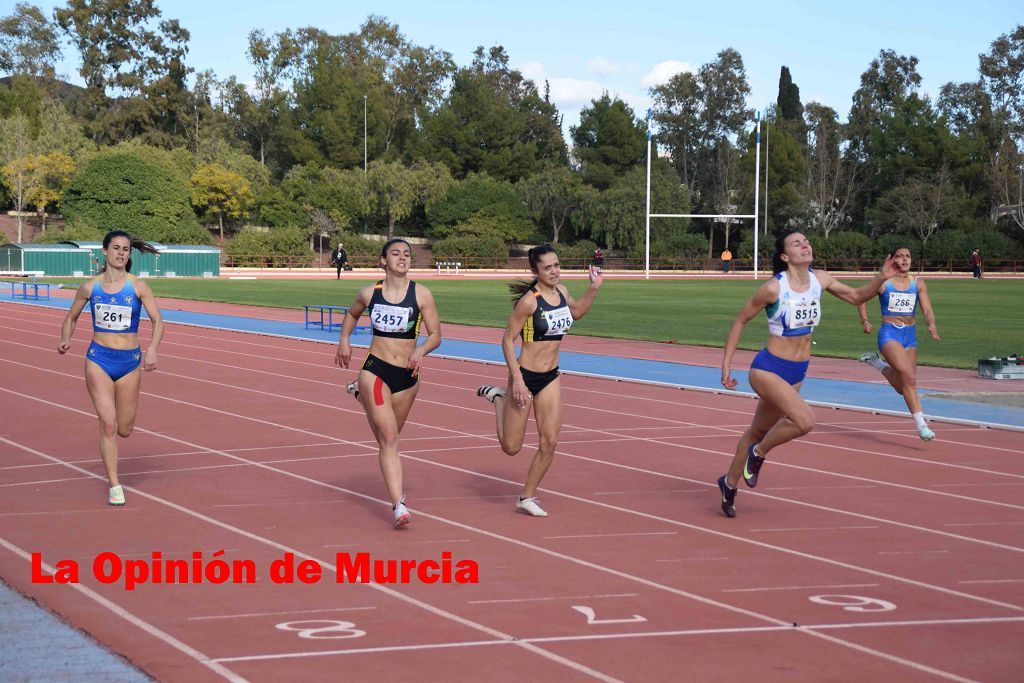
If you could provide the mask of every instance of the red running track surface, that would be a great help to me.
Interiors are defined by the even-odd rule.
[[[110,509],[96,447],[96,420],[81,377],[89,330],[81,324],[70,355],[56,356],[56,334],[63,312],[0,303],[4,412],[0,449],[0,576],[160,680],[410,679],[613,680],[744,678],[752,680],[1021,680],[1024,634],[1024,458],[1019,433],[936,424],[937,440],[921,443],[910,420],[820,409],[815,432],[772,453],[757,489],[739,491],[735,520],[721,516],[715,484],[750,416],[753,400],[578,377],[563,378],[564,424],[557,457],[540,494],[550,517],[538,520],[512,512],[536,438],[531,424],[524,453],[510,459],[496,446],[492,407],[474,395],[478,383],[503,381],[500,367],[429,358],[401,445],[412,525],[392,531],[374,444],[360,407],[342,388],[356,373],[333,368],[331,346],[176,326],[168,327],[157,372],[145,374],[137,431],[121,445],[120,469],[129,504]],[[92,559],[106,550],[126,559],[185,559],[198,550],[208,559],[220,549],[229,560],[252,560],[258,571],[255,584],[102,584],[90,574]],[[359,552],[383,559],[438,560],[444,551],[479,564],[479,584],[337,584],[335,554]],[[271,583],[266,568],[287,551],[320,563],[325,578],[312,585]],[[48,564],[75,559],[83,568],[78,586],[33,584],[29,558],[36,551]]]

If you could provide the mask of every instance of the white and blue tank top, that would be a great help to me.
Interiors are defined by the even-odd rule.
[[[101,278],[94,279],[90,301],[94,332],[113,333],[137,333],[141,314],[142,305],[134,287],[135,277],[129,274],[119,292],[109,294],[102,289]]]
[[[768,319],[770,335],[787,337],[809,335],[821,320],[821,299],[822,287],[813,271],[809,269],[810,285],[805,292],[796,292],[791,288],[786,270],[775,275],[779,283],[779,299],[765,308]]]

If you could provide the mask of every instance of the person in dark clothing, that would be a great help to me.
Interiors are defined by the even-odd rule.
[[[975,248],[971,255],[971,261],[973,273],[973,278],[978,279],[982,279],[981,266],[981,260],[979,248]]]
[[[602,267],[604,264],[603,252],[600,248],[596,248],[594,252],[592,264],[598,267]]]
[[[340,279],[340,274],[346,267],[348,262],[347,253],[342,243],[339,244],[332,255],[332,263],[336,266],[337,272],[337,279]]]

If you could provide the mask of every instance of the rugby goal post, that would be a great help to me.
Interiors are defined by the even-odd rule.
[[[653,110],[648,108],[647,117],[647,153],[645,219],[645,279],[650,279],[650,218],[709,218],[719,220],[754,219],[754,243],[753,266],[754,279],[758,279],[759,269],[758,241],[759,235],[758,222],[760,159],[760,128],[761,122],[760,111],[756,112],[755,183],[754,194],[754,214],[651,214],[651,157],[653,130],[652,126],[653,118]]]

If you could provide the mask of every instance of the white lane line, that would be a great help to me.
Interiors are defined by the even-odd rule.
[[[81,476],[79,477],[73,477],[44,480],[35,480],[29,481],[0,484],[0,488],[22,486],[27,486],[47,484],[59,483],[89,479],[89,477]]]
[[[956,527],[968,527],[991,526],[1003,526],[1008,525],[1015,526],[1024,525],[1024,522],[1012,521],[1000,521],[996,522],[985,522],[963,523],[944,523],[943,526]]]
[[[329,613],[355,611],[364,611],[378,609],[374,606],[365,606],[363,607],[345,607],[305,610],[296,610],[252,613],[238,614],[215,615],[192,617],[188,617],[185,621],[199,621],[228,619],[251,618],[282,615],[299,614],[306,614]]]
[[[78,583],[66,584],[71,589],[77,591],[124,620],[148,634],[199,663],[204,665],[227,680],[237,683],[245,683],[245,679],[231,671],[220,663],[174,637],[85,586]],[[28,562],[32,561],[30,553],[0,536],[0,545]],[[41,561],[41,567],[52,576],[58,570],[47,563]]]
[[[600,599],[610,598],[633,597],[639,597],[638,593],[621,593],[619,594],[609,594],[591,595],[569,596],[539,597],[529,598],[507,599],[481,600],[467,601],[468,604],[498,604],[513,603],[536,602],[567,600]]]
[[[617,533],[593,534],[564,535],[554,536],[544,536],[543,539],[565,539],[588,538],[626,537],[639,536],[652,536],[675,535],[679,532],[673,531],[666,532],[639,532]]]
[[[962,580],[957,583],[963,584],[993,584],[1016,583],[1024,583],[1024,579],[992,579],[988,580]]]
[[[669,562],[689,562],[712,561],[727,561],[732,558],[726,557],[697,557],[695,558],[678,558],[656,559],[656,562],[668,563]]]
[[[752,532],[794,532],[821,531],[844,530],[853,530],[876,529],[880,527],[876,526],[827,526],[825,527],[811,527],[789,528],[753,528],[748,530]]]
[[[876,587],[880,585],[876,583],[854,583],[852,584],[815,585],[807,586],[791,586],[769,587],[750,588],[738,589],[723,589],[722,593],[737,593],[752,592],[775,591],[806,590],[831,589],[838,589],[868,587]]]
[[[655,489],[624,491],[609,491],[595,492],[590,495],[648,495],[667,494],[690,493],[707,493],[707,487],[701,488],[677,489]]]
[[[903,551],[879,551],[878,555],[901,555],[924,554],[948,554],[950,550],[905,550]]]

